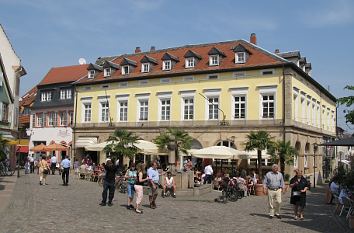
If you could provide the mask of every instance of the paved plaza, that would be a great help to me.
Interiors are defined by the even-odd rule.
[[[269,219],[266,210],[266,198],[253,196],[225,204],[215,203],[214,198],[219,195],[217,191],[198,197],[158,198],[157,209],[148,209],[148,197],[144,195],[144,214],[137,214],[133,211],[126,209],[126,194],[116,193],[113,207],[103,207],[99,206],[102,188],[90,181],[78,180],[72,177],[68,186],[62,186],[60,175],[48,176],[48,186],[39,186],[38,175],[22,175],[17,181],[15,177],[5,178],[0,177],[0,233],[6,233],[73,232],[77,233],[136,232],[253,232],[350,232],[349,228],[344,226],[337,218],[332,215],[333,206],[324,205],[323,189],[319,188],[308,195],[308,202],[304,221],[293,221],[292,209],[289,203],[289,193],[283,197],[283,219]],[[9,187],[13,187],[12,196],[9,195]]]

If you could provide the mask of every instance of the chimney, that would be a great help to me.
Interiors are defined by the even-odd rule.
[[[256,35],[255,33],[251,33],[250,38],[250,43],[254,44],[255,46],[257,44],[257,40]]]
[[[140,53],[141,51],[140,47],[136,47],[135,49],[135,53]]]
[[[151,46],[150,51],[152,52],[156,50],[155,46]]]
[[[279,49],[275,49],[275,52],[273,52],[277,54],[281,52],[280,51]]]

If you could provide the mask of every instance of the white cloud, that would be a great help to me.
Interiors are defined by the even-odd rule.
[[[354,8],[353,1],[341,0],[336,1],[332,1],[325,6],[320,6],[316,9],[309,9],[303,13],[304,17],[303,18],[305,22],[304,23],[310,26],[315,27],[321,27],[333,25],[342,25],[354,23]]]

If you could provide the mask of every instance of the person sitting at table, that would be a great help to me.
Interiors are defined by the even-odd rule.
[[[243,190],[243,195],[241,196],[246,197],[247,195],[247,189],[248,191],[246,181],[245,179],[241,177],[240,173],[238,173],[236,177],[238,187],[242,192]]]

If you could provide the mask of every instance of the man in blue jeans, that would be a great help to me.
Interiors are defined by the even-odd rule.
[[[115,178],[117,170],[117,166],[113,165],[112,161],[110,160],[109,159],[106,163],[105,167],[104,165],[105,171],[105,175],[103,185],[102,200],[100,204],[98,205],[105,206],[106,206],[107,198],[107,191],[109,191],[108,200],[108,206],[113,206],[112,201],[114,197],[115,187]]]

